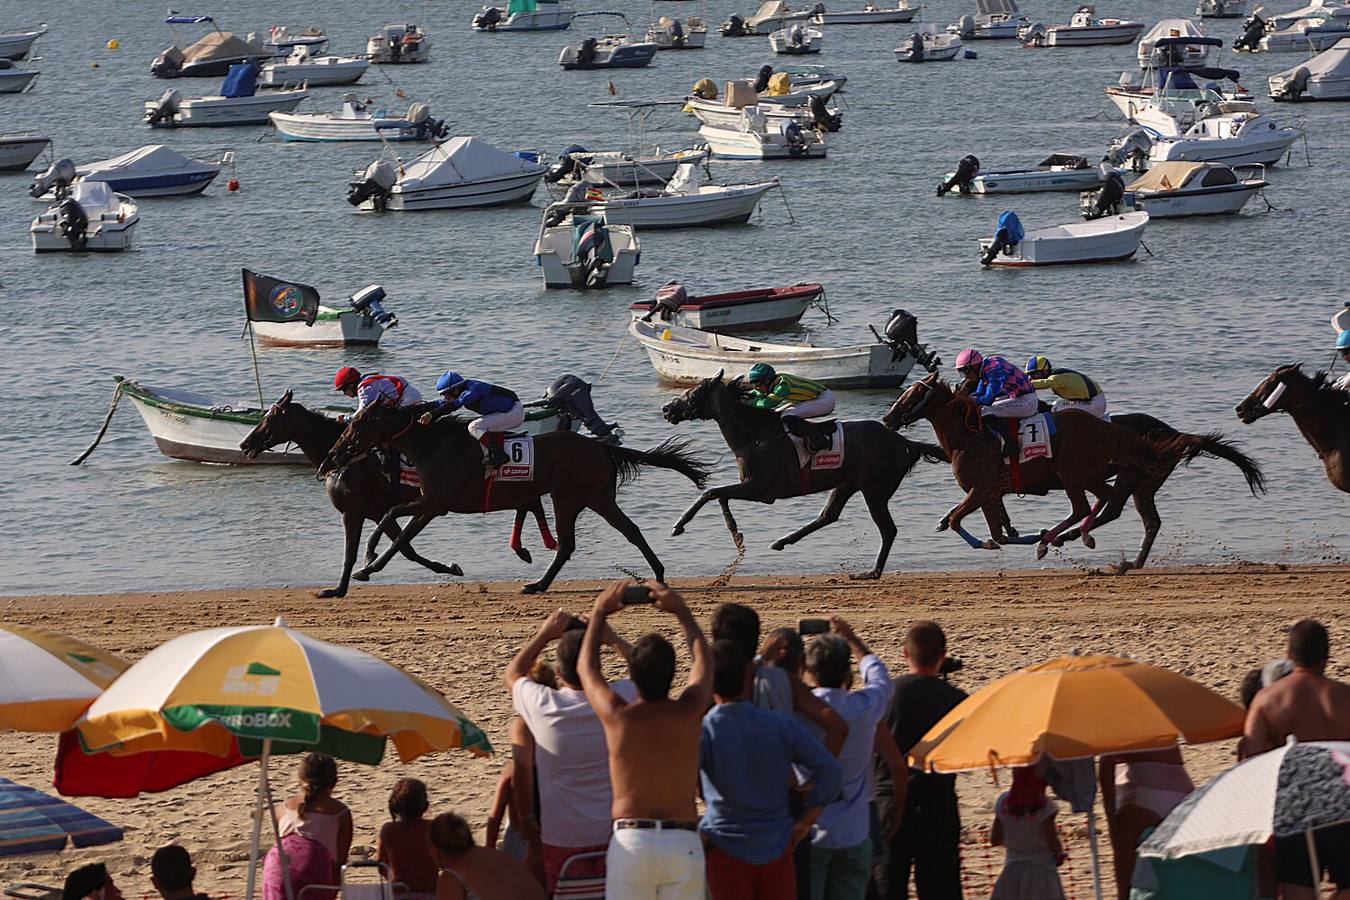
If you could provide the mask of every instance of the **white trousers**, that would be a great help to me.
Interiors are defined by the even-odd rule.
[[[1104,393],[1099,393],[1089,400],[1072,400],[1063,398],[1057,399],[1052,408],[1053,412],[1057,413],[1069,409],[1079,409],[1084,410],[1101,419],[1105,419],[1107,414],[1107,401]]]
[[[684,830],[616,829],[611,835],[606,858],[606,897],[627,900],[705,900],[705,863],[702,842],[697,832]]]
[[[522,404],[518,400],[509,410],[502,412],[485,414],[473,420],[468,426],[469,433],[476,439],[481,441],[486,434],[495,432],[499,433],[509,431],[520,426],[525,421],[525,412]]]
[[[1023,418],[1036,414],[1038,407],[1038,397],[1034,391],[1017,397],[1008,397],[996,400],[989,406],[981,408],[981,415],[1003,418]]]
[[[832,392],[827,389],[814,398],[781,408],[780,415],[789,415],[801,418],[815,418],[828,416],[834,412],[835,406],[835,398]]]

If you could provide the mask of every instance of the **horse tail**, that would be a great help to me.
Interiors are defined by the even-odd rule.
[[[1201,456],[1229,460],[1240,470],[1253,496],[1266,492],[1264,473],[1257,461],[1237,448],[1237,444],[1224,438],[1221,432],[1216,431],[1200,435],[1183,434],[1172,441],[1186,441],[1181,461],[1186,464]]]
[[[950,458],[944,449],[938,445],[915,441],[910,441],[910,445],[919,455],[922,460],[931,463],[946,463],[950,462]]]
[[[618,486],[622,487],[634,481],[641,473],[643,467],[651,466],[674,470],[682,474],[699,487],[703,487],[712,469],[711,465],[690,450],[690,440],[671,438],[650,450],[643,451],[615,445],[606,445],[607,452],[617,471]]]

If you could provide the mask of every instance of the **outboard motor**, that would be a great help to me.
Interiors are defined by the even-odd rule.
[[[394,327],[398,324],[397,317],[383,308],[380,301],[386,298],[386,293],[380,285],[372,284],[358,291],[348,299],[351,308],[361,314],[369,317],[386,329]]]
[[[1027,28],[1025,31],[1019,32],[1019,36],[1022,40],[1024,46],[1031,47],[1043,47],[1046,41],[1047,29],[1043,23],[1035,23]]]
[[[744,19],[738,15],[733,14],[729,18],[723,25],[721,30],[723,35],[732,37],[745,36],[747,32]]]
[[[73,250],[80,251],[85,249],[87,238],[88,217],[81,205],[71,197],[66,197],[60,204],[57,215],[57,225],[61,234],[68,242]]]
[[[1080,208],[1085,219],[1090,220],[1117,215],[1124,195],[1124,181],[1119,172],[1112,170],[1104,176],[1102,186],[1098,191],[1084,192],[1080,197]]]
[[[182,50],[176,46],[172,46],[160,54],[152,63],[150,71],[153,76],[164,78],[174,78],[180,75],[182,66],[185,60],[185,56]]]
[[[429,104],[422,102],[417,102],[410,105],[406,116],[407,120],[417,126],[417,135],[423,139],[436,139],[445,137],[448,133],[448,129],[444,120],[431,118]]]
[[[548,183],[556,183],[575,173],[580,173],[584,166],[579,157],[573,154],[584,154],[586,149],[579,145],[571,145],[562,152],[557,163],[545,173],[544,180]]]
[[[30,195],[38,199],[50,191],[61,197],[76,177],[75,165],[68,157],[56,161],[46,172],[36,177],[30,189]]]
[[[486,8],[473,18],[473,23],[474,27],[484,29],[490,32],[495,32],[497,24],[502,21],[501,9],[497,7],[493,6]]]
[[[937,188],[937,196],[941,197],[955,188],[962,194],[970,193],[972,180],[978,175],[980,167],[979,160],[972,155],[966,155],[959,161],[955,171],[951,177]]]
[[[1234,51],[1255,51],[1258,47],[1260,41],[1267,29],[1267,23],[1260,15],[1253,13],[1244,24],[1242,34],[1233,42],[1232,47]]]
[[[756,78],[754,89],[755,93],[761,93],[767,90],[769,85],[769,81],[774,72],[773,66],[765,64],[759,69]]]
[[[352,184],[347,200],[352,206],[359,206],[369,199],[377,211],[383,211],[386,207],[388,198],[398,176],[392,164],[385,160],[379,160],[369,165],[363,174],[361,181]]]
[[[782,133],[788,145],[790,155],[796,157],[803,155],[806,149],[806,139],[800,124],[794,120],[787,120],[782,127]]]
[[[825,100],[818,96],[811,96],[808,101],[808,108],[811,114],[813,126],[818,130],[831,133],[838,132],[842,126],[842,116],[829,112]]]
[[[1153,141],[1143,129],[1135,129],[1112,142],[1103,161],[1118,166],[1128,165],[1133,172],[1142,172],[1146,167],[1146,163]]]
[[[598,415],[591,398],[592,386],[577,376],[566,373],[553,382],[544,393],[545,405],[554,409],[562,416],[582,422],[589,431],[604,442],[616,444],[621,442],[623,431],[616,423],[607,423]]]
[[[684,47],[686,41],[686,37],[683,26],[678,19],[673,19],[671,26],[671,38],[672,46],[676,48]]]
[[[929,372],[936,372],[942,361],[935,351],[931,350],[925,345],[919,343],[917,335],[917,318],[906,310],[899,308],[892,311],[891,316],[883,330],[885,340],[897,355],[912,355],[917,363]]]
[[[1012,255],[1012,250],[1024,237],[1023,228],[1015,213],[1006,210],[999,218],[993,241],[981,259],[981,264],[988,267],[1000,252],[1007,251],[1008,255]]]
[[[577,64],[582,67],[588,67],[595,61],[597,53],[597,42],[595,38],[588,37],[583,40],[578,47],[577,58]]]
[[[159,100],[154,109],[147,111],[144,118],[146,123],[152,127],[157,125],[161,122],[171,123],[174,115],[178,112],[181,95],[177,89],[167,89]]]
[[[958,36],[965,40],[973,39],[976,29],[976,23],[974,17],[967,14],[960,17],[957,23],[957,30]]]
[[[924,61],[924,43],[921,33],[915,32],[910,38],[909,62],[920,62]]]
[[[604,284],[607,278],[609,265],[604,259],[601,252],[606,238],[604,228],[597,220],[586,225],[576,244],[576,257],[573,263],[580,267],[579,273],[578,286],[592,288]]]

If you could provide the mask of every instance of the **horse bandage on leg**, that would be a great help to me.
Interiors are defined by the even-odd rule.
[[[1262,404],[1267,410],[1273,410],[1286,391],[1287,387],[1287,383],[1280,382]]]
[[[510,538],[509,547],[514,551],[522,549],[522,541],[521,536],[522,524],[518,519],[513,525]]]
[[[538,522],[541,539],[546,549],[552,550],[556,550],[558,545],[545,520],[541,519]]]

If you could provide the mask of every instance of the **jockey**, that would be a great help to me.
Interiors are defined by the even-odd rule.
[[[1036,391],[1027,375],[1006,359],[996,356],[986,358],[972,348],[961,351],[957,358],[956,367],[970,389],[970,397],[980,406],[980,416],[1015,420],[1034,415],[1039,407]],[[1005,455],[1014,455],[1016,451],[1016,423],[1009,423],[1012,440],[1008,440],[999,428],[990,429],[1002,442]]]
[[[1052,412],[1060,412],[1066,409],[1082,409],[1101,419],[1106,419],[1107,403],[1105,395],[1097,384],[1085,375],[1070,369],[1053,367],[1047,357],[1036,355],[1029,360],[1026,371],[1035,390],[1051,390],[1058,398],[1053,405]]]
[[[405,379],[399,376],[376,374],[364,376],[354,367],[346,366],[338,370],[334,380],[335,390],[358,401],[357,412],[374,403],[385,403],[392,406],[403,407],[412,406],[422,401],[421,393]]]
[[[508,461],[503,445],[504,433],[521,425],[525,419],[525,411],[517,395],[510,390],[487,382],[467,379],[455,372],[447,371],[438,380],[436,387],[441,399],[434,409],[424,414],[420,420],[422,424],[430,424],[432,420],[462,407],[478,414],[468,425],[468,432],[488,449],[487,467],[494,468]]]
[[[1343,361],[1350,364],[1350,330],[1344,330],[1339,333],[1335,347]],[[1350,392],[1350,372],[1333,383],[1334,388],[1345,391]]]
[[[757,362],[749,371],[747,379],[753,391],[741,401],[751,407],[777,410],[784,420],[784,425],[792,433],[805,438],[810,451],[829,447],[827,436],[809,434],[809,429],[794,426],[804,425],[804,419],[823,417],[832,414],[835,408],[834,394],[823,384],[793,375],[777,373],[771,365]]]

